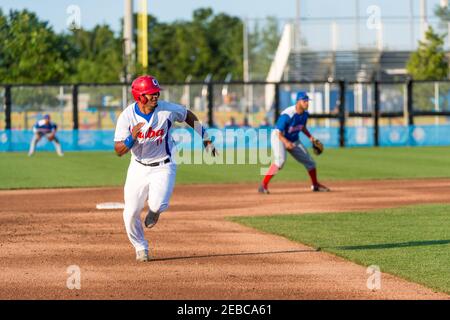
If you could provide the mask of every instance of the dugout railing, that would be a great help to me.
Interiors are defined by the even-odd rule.
[[[163,83],[163,87],[183,89],[197,87],[197,93],[195,99],[200,98],[199,109],[204,111],[205,116],[203,120],[211,127],[218,127],[215,115],[218,109],[218,96],[224,97],[225,88],[233,87],[238,88],[242,95],[248,96],[248,88],[259,88],[259,92],[253,95],[261,100],[262,88],[273,87],[272,103],[269,108],[259,105],[259,110],[270,116],[272,125],[283,109],[290,104],[286,99],[287,86],[293,92],[298,89],[309,91],[312,86],[333,86],[334,98],[328,101],[328,111],[312,112],[309,118],[319,120],[333,120],[338,128],[338,144],[342,147],[346,147],[346,129],[350,127],[349,122],[358,119],[370,120],[373,128],[373,146],[380,146],[380,132],[381,122],[387,119],[398,119],[406,126],[414,126],[417,118],[442,117],[450,117],[450,81],[420,81],[408,80],[404,82],[386,82],[306,81],[287,81],[275,82],[253,81],[249,82],[235,81],[226,81]],[[28,99],[33,100],[32,92],[37,88],[59,88],[63,87],[70,91],[70,97],[65,99],[70,101],[71,117],[70,129],[75,130],[80,129],[80,89],[94,91],[101,87],[108,90],[113,88],[122,95],[122,101],[115,106],[116,112],[120,112],[120,107],[124,107],[130,100],[129,83],[91,83],[64,84],[0,84],[0,91],[3,117],[0,121],[5,125],[0,126],[0,130],[21,129],[13,126],[12,114],[14,102],[13,91],[27,88],[31,93]],[[399,102],[395,108],[384,108],[380,99],[385,88],[390,86],[397,89],[396,98]],[[356,100],[356,91],[360,91],[358,103],[349,100]],[[248,108],[241,108],[243,113],[250,113]],[[100,124],[103,117],[99,114],[97,118]],[[181,94],[172,100],[179,102]],[[97,103],[97,109],[101,111],[101,103]],[[226,108],[221,114],[227,114]],[[357,103],[361,108],[355,108]],[[246,102],[240,104],[245,106]],[[441,123],[437,120],[435,124]]]

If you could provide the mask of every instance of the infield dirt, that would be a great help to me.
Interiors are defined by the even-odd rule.
[[[450,296],[383,273],[381,290],[371,291],[366,286],[368,276],[365,267],[277,236],[263,233],[226,220],[227,216],[259,215],[366,210],[425,203],[450,203],[450,179],[422,179],[418,180],[405,180],[338,182],[330,183],[332,193],[311,193],[305,183],[273,183],[270,196],[257,194],[255,184],[176,185],[169,211],[162,215],[156,227],[145,232],[150,244],[152,261],[148,263],[135,262],[134,251],[125,234],[121,210],[96,210],[96,204],[102,202],[123,201],[122,188],[20,190],[0,191],[0,299],[417,299],[449,299]],[[81,290],[68,290],[66,283],[68,278],[67,267],[77,264],[81,271]]]

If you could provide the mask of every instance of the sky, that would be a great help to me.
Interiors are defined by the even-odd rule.
[[[280,18],[295,18],[297,0],[280,0],[276,1],[270,0],[148,0],[149,13],[157,17],[158,21],[169,22],[176,20],[190,20],[193,10],[204,7],[211,7],[215,13],[222,12],[243,18],[257,19],[272,16]],[[67,22],[70,18],[70,12],[67,12],[71,5],[79,6],[81,27],[89,29],[98,24],[109,24],[115,32],[120,30],[120,19],[123,15],[124,1],[120,0],[0,0],[0,7],[5,13],[12,9],[27,9],[36,13],[42,19],[48,21],[55,31],[59,32],[67,30]],[[359,1],[359,10],[360,16],[367,16],[366,9],[372,5],[379,5],[382,17],[393,16],[409,16],[409,2],[414,1],[414,14],[419,15],[419,0],[304,0],[300,0],[301,17],[306,18],[329,17],[350,17],[355,16],[355,1]],[[427,0],[427,10],[431,16],[433,9],[439,2],[439,0]],[[135,8],[137,8],[137,0],[135,0]]]

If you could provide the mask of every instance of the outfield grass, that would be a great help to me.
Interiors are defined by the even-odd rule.
[[[59,158],[54,152],[38,152],[31,158],[27,157],[26,153],[0,153],[0,189],[23,188],[68,187],[121,186],[125,180],[127,167],[129,163],[129,156],[119,158],[112,152],[66,152],[65,157]],[[319,177],[324,180],[421,178],[434,177],[450,177],[450,147],[418,147],[414,148],[363,148],[329,149],[322,155],[316,158],[318,165]],[[177,177],[177,183],[185,184],[190,183],[225,183],[256,182],[261,179],[260,172],[261,165],[250,164],[244,165],[180,165]],[[288,155],[288,160],[284,168],[274,181],[299,181],[308,179],[306,171]]]
[[[374,265],[379,266],[382,272],[386,272],[429,287],[450,294],[450,221],[449,217],[450,205],[426,205],[374,211],[369,213],[365,212],[351,213],[291,215],[260,217],[234,217],[229,219],[266,232],[271,233],[327,251],[365,266]]]

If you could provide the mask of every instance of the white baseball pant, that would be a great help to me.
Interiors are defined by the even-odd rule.
[[[147,200],[150,211],[161,213],[168,209],[175,182],[176,174],[176,164],[172,162],[155,167],[145,166],[132,159],[129,166],[124,191],[125,206],[123,215],[126,231],[129,239],[136,251],[148,250],[148,242],[144,236],[144,232],[141,220],[141,213]]]

